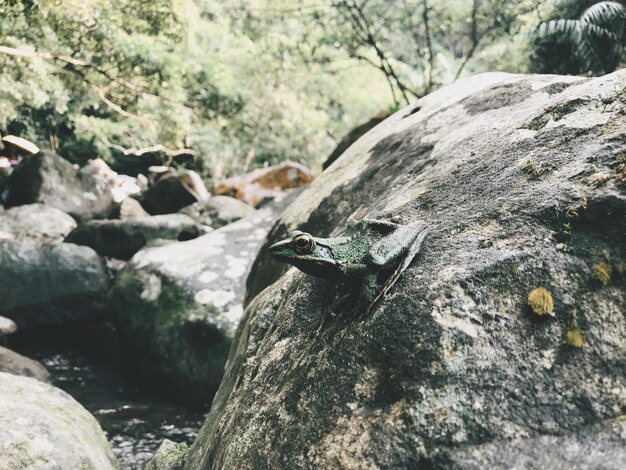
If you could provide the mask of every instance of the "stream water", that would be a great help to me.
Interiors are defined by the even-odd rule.
[[[122,371],[97,361],[73,348],[49,347],[35,347],[31,345],[19,348],[19,352],[42,362],[52,375],[54,385],[67,392],[95,416],[104,430],[122,469],[141,469],[154,453],[164,439],[191,444],[204,420],[203,412],[174,404],[137,387]]]

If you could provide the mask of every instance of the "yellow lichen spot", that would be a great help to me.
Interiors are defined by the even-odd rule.
[[[566,332],[565,338],[565,342],[571,346],[577,348],[582,348],[584,343],[583,336],[581,332],[578,328],[574,328]]]
[[[608,284],[610,282],[612,271],[612,267],[609,263],[605,262],[600,262],[592,265],[592,277],[600,282],[604,285]]]
[[[532,290],[528,295],[528,304],[532,309],[534,313],[541,316],[545,315],[549,315],[554,316],[553,311],[554,307],[551,293],[543,287],[539,287]]]

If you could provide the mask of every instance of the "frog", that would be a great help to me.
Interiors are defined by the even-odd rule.
[[[269,246],[269,253],[273,258],[290,264],[309,275],[344,284],[360,284],[354,311],[370,311],[386,295],[417,255],[424,239],[429,231],[428,225],[421,220],[406,224],[399,223],[394,219],[388,220],[367,218],[349,223],[343,235],[331,238],[320,238],[299,230],[291,231],[286,238]]]

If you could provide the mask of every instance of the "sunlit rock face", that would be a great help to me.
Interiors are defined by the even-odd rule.
[[[334,285],[269,262],[262,250],[249,279],[248,305],[234,339],[224,377],[205,424],[187,459],[186,468],[511,468],[511,462],[545,449],[538,461],[546,468],[558,468],[571,462],[594,467],[626,460],[623,416],[626,405],[626,191],[626,70],[600,78],[482,74],[440,90],[395,114],[358,140],[287,209],[268,237],[265,247],[296,228],[321,236],[340,235],[351,220],[402,215],[406,222],[423,219],[431,228],[419,254],[381,303],[366,315],[331,315]],[[542,289],[541,317],[528,304],[530,291]]]
[[[0,470],[25,469],[67,469],[112,470],[120,468],[99,424],[83,407],[70,396],[59,389],[30,378],[0,372],[0,446],[1,451]]]
[[[122,337],[130,364],[144,379],[155,382],[164,391],[171,391],[182,400],[205,403],[211,400],[220,382],[231,341],[243,311],[242,306],[245,280],[253,260],[269,229],[294,194],[247,217],[193,240],[145,249],[136,254],[117,276],[109,297],[109,307],[114,322]]]

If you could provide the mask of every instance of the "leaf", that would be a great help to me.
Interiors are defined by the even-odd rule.
[[[604,1],[595,4],[585,10],[579,18],[583,22],[597,24],[612,20],[617,17],[626,18],[626,8],[618,2],[612,1]]]

